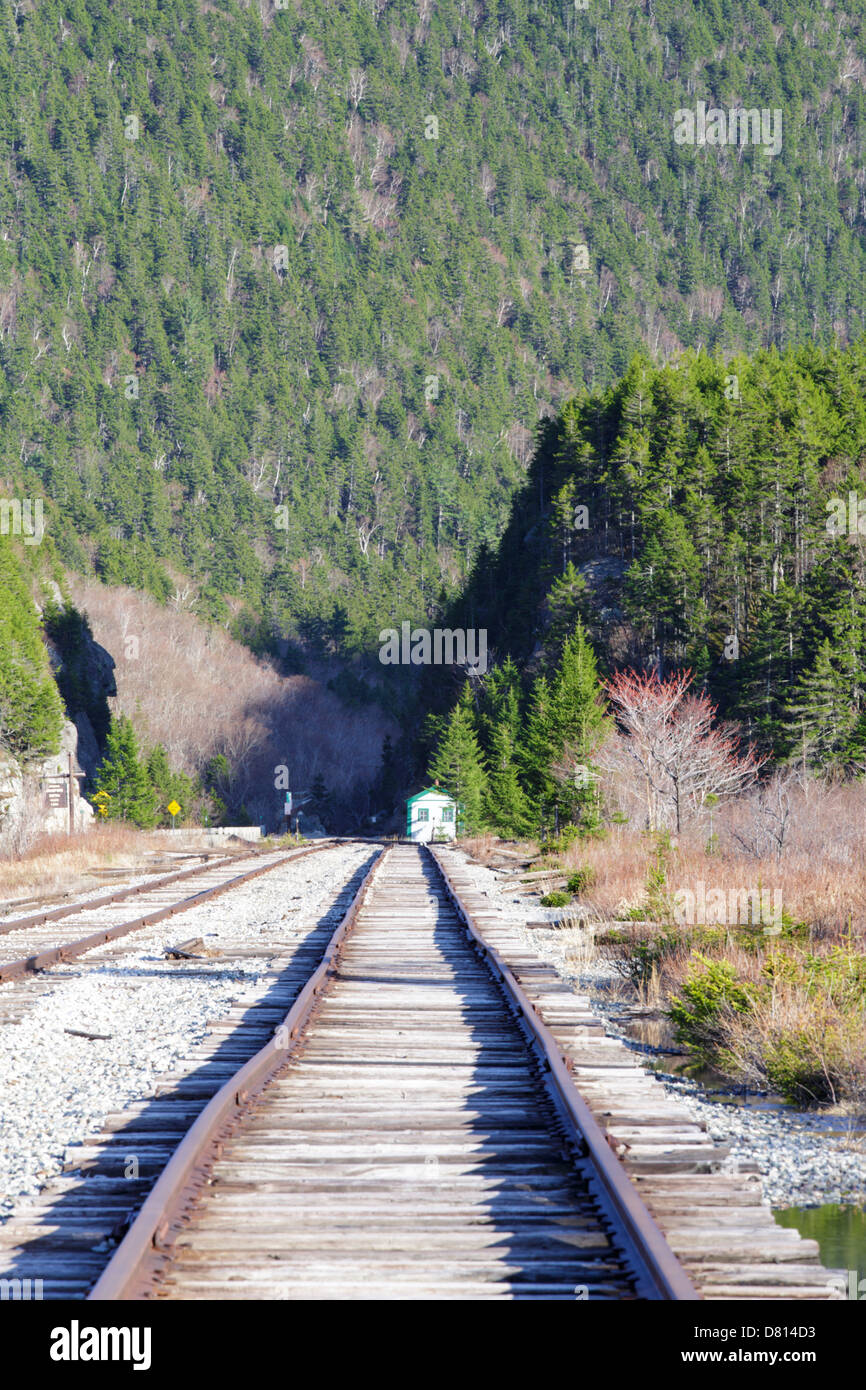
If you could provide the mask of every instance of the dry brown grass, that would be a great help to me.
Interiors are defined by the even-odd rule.
[[[683,949],[663,958],[661,970],[663,1001],[678,997],[678,1007],[688,1010],[683,1038],[727,1075],[747,1085],[779,1091],[798,1104],[851,1102],[862,1109],[866,1102],[866,1004],[862,953],[849,946],[823,941],[809,948],[795,941],[785,940],[747,952],[734,943],[712,947],[697,956]],[[740,1002],[728,997],[713,1013],[695,1012],[695,999],[707,1000],[706,982],[716,963],[732,972]]]
[[[848,937],[866,942],[866,786],[858,783],[828,787],[815,783],[792,789],[786,839],[780,852],[765,844],[754,845],[755,801],[750,796],[716,812],[714,829],[717,840],[714,852],[708,852],[709,822],[687,828],[665,853],[668,895],[672,898],[678,890],[720,889],[726,895],[760,889],[771,894],[780,889],[784,910],[793,920],[809,924],[816,940]],[[577,841],[559,857],[566,870],[590,865],[597,875],[588,899],[603,918],[613,918],[645,901],[647,876],[657,859],[657,839],[630,827],[613,825],[606,839]]]
[[[0,863],[0,912],[17,901],[36,901],[92,888],[96,881],[95,868],[124,867],[134,873],[147,866],[156,854],[162,854],[168,847],[164,838],[118,823],[96,824],[90,831],[72,835],[54,834],[39,836],[23,854]],[[172,851],[187,848],[183,835],[179,834],[170,841]]]
[[[497,847],[499,842],[496,836],[489,833],[458,839],[459,847],[472,857],[477,863],[487,866],[496,856]]]
[[[777,985],[771,994],[757,1000],[747,1016],[734,1013],[725,1016],[720,1029],[720,1050],[726,1072],[748,1085],[779,1088],[801,1103],[852,1101],[862,1107],[866,1102],[866,1018],[862,1012],[846,1008],[840,1001],[806,992],[791,984]]]
[[[507,845],[491,832],[485,832],[474,836],[463,837],[457,842],[460,848],[464,850],[479,863],[487,865],[504,857],[509,860],[514,860],[515,868],[521,859],[528,860],[538,854],[537,845],[531,842],[508,842]]]
[[[749,1002],[744,1012],[723,1003],[703,1042],[696,1031],[696,1051],[737,1081],[781,1091],[797,1103],[844,1102],[862,1109],[866,1102],[866,1007],[863,960],[866,949],[866,784],[803,781],[789,773],[716,810],[711,828],[709,814],[673,839],[647,834],[632,824],[612,824],[604,838],[578,840],[545,862],[556,862],[564,875],[583,867],[594,871],[591,887],[572,902],[570,915],[596,921],[596,930],[576,943],[569,964],[579,969],[598,949],[618,970],[623,995],[660,1011],[667,1010],[689,981],[706,969],[695,953],[730,970],[737,986],[744,986]],[[729,914],[733,902],[742,907],[750,895],[767,893],[774,914],[779,890],[783,918],[746,931],[748,920]],[[684,891],[709,900],[705,914],[677,925],[676,894]],[[465,845],[483,862],[495,860],[496,842],[483,835]],[[719,890],[729,911],[717,916],[711,890]],[[662,878],[653,888],[649,875],[662,869]],[[781,934],[765,931],[781,924]]]

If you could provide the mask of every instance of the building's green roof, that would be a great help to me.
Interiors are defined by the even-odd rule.
[[[454,801],[454,799],[446,789],[434,786],[435,787],[429,787],[407,799],[407,805],[410,805],[416,801],[428,795],[432,794],[442,796],[449,800]]]

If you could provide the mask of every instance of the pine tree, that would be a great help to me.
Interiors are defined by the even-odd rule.
[[[847,749],[857,724],[857,712],[852,706],[849,673],[839,668],[830,639],[823,642],[810,669],[799,678],[789,705],[785,722],[788,754],[791,761],[801,760],[804,766],[825,764]]]
[[[157,797],[151,784],[146,766],[140,761],[138,745],[133,725],[128,717],[123,715],[112,719],[107,738],[105,754],[96,775],[96,791],[106,793],[109,798],[107,814],[110,819],[128,820],[142,828],[153,828],[157,818]]]
[[[592,759],[607,736],[610,725],[601,694],[596,659],[581,622],[564,642],[561,663],[551,683],[542,675],[535,683],[524,748],[524,780],[539,813],[555,814],[558,818],[588,824],[593,821],[597,797]],[[563,772],[563,762],[574,770],[571,776]]]
[[[0,543],[0,742],[17,756],[43,755],[57,751],[63,719],[63,705],[50,671],[47,655],[41,639],[39,616],[29,593],[23,572],[8,542],[4,538]]]
[[[384,809],[388,814],[395,809],[402,786],[402,774],[403,762],[395,749],[390,735],[386,735],[383,742],[380,769],[373,793],[377,809]]]
[[[485,798],[487,794],[487,777],[477,736],[471,686],[467,681],[430,764],[428,775],[431,780],[436,780],[458,803],[458,833],[473,834],[483,828]]]
[[[507,719],[503,719],[492,731],[489,759],[488,787],[485,801],[486,819],[500,834],[515,838],[529,836],[535,828],[535,821],[529,801],[520,783],[513,728]]]
[[[544,639],[545,652],[554,660],[558,659],[564,640],[582,618],[585,610],[587,588],[586,581],[578,572],[570,560],[563,573],[554,581],[546,601],[548,624]]]
[[[480,712],[480,732],[484,748],[490,750],[494,730],[504,722],[511,732],[514,742],[518,740],[521,728],[520,695],[520,675],[513,658],[509,656],[505,662],[490,671],[483,684]]]
[[[549,680],[542,673],[534,683],[520,754],[520,767],[522,782],[527,791],[533,812],[543,822],[548,814],[553,814],[556,792],[556,787],[550,771],[555,752],[551,732],[551,710],[552,700]]]
[[[199,782],[181,772],[172,770],[164,747],[158,744],[149,753],[146,762],[148,779],[155,795],[158,823],[167,826],[174,824],[175,820],[167,809],[171,801],[176,801],[181,809],[179,813],[182,821],[188,817],[196,799],[201,797],[202,789]]]
[[[146,766],[149,780],[161,806],[165,806],[173,798],[173,777],[166,752],[163,746],[158,744],[149,753],[146,762]]]

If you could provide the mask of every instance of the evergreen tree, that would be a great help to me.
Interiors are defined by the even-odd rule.
[[[50,671],[47,654],[41,638],[39,617],[28,587],[23,568],[17,560],[8,541],[3,537],[0,541],[0,744],[17,756],[39,756],[58,751],[63,718],[63,705]]]
[[[474,834],[483,828],[485,799],[487,792],[487,777],[477,736],[471,683],[467,681],[452,714],[429,767],[428,776],[431,781],[437,781],[458,803],[458,833],[463,834]]]
[[[530,804],[520,782],[513,727],[508,720],[502,720],[493,730],[488,758],[489,766],[487,793],[485,799],[486,820],[501,834],[508,837],[521,838],[532,834],[536,826]]]
[[[146,766],[140,761],[138,744],[132,722],[126,715],[112,718],[107,738],[105,753],[96,774],[96,792],[106,794],[109,798],[107,813],[109,819],[127,820],[142,828],[153,828],[157,819],[157,796],[151,784]]]
[[[560,664],[551,682],[543,675],[536,680],[527,726],[523,758],[524,780],[539,816],[554,816],[561,821],[590,824],[595,822],[597,799],[594,776],[593,757],[607,736],[610,725],[601,694],[596,659],[582,624],[578,623],[576,629],[564,642]],[[571,774],[558,769],[564,761],[574,770]]]
[[[171,768],[164,747],[158,744],[149,752],[146,762],[146,769],[149,781],[155,795],[158,823],[164,826],[174,825],[179,817],[181,822],[189,817],[196,802],[202,811],[207,808],[200,805],[203,790],[199,781]],[[177,817],[172,817],[167,808],[173,800],[181,807]],[[209,816],[214,808],[209,807]]]
[[[841,670],[831,642],[825,639],[818,651],[813,664],[798,680],[786,713],[785,726],[788,755],[791,761],[801,760],[805,767],[826,765],[848,749],[857,725],[857,711],[852,707],[850,673]]]
[[[315,814],[320,815],[323,813],[328,799],[328,791],[324,777],[321,773],[317,773],[313,780],[310,789],[310,803],[311,808]]]
[[[384,809],[388,815],[395,809],[403,785],[402,760],[395,749],[390,735],[386,735],[383,743],[380,767],[374,790],[375,810]]]
[[[573,631],[578,623],[585,620],[587,607],[587,587],[585,579],[578,573],[573,562],[569,561],[563,573],[554,580],[546,601],[547,624],[544,641],[545,652],[552,664],[558,660],[566,637]]]

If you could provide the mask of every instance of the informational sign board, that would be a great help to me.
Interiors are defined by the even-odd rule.
[[[291,814],[293,806],[292,796],[291,792],[287,792],[285,798],[284,814],[287,816]]]
[[[64,809],[68,807],[68,778],[64,775],[43,778],[43,788],[46,806],[51,809]]]

